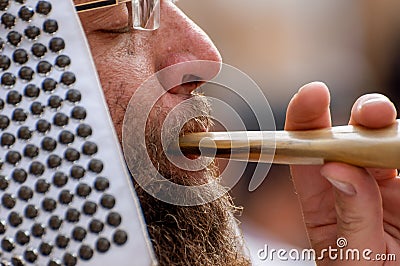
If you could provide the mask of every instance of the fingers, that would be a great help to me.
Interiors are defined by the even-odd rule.
[[[380,191],[376,180],[364,169],[340,163],[327,163],[321,169],[321,173],[332,185],[335,191],[335,207],[337,215],[337,236],[346,238],[348,242],[347,248],[352,248],[362,250],[369,248],[375,253],[386,253],[386,246],[384,240],[382,203]]]
[[[312,82],[302,87],[292,99],[289,104],[286,117],[285,130],[297,130],[314,129],[327,127],[331,126],[331,122],[329,109],[330,97],[328,89],[325,84],[318,82]]]
[[[285,128],[287,130],[297,130],[314,129],[328,127],[331,125],[330,113],[329,109],[330,97],[328,89],[325,84],[318,82],[313,82],[302,87],[292,99],[289,104],[286,117]],[[316,195],[322,193],[329,184],[320,176],[320,166],[292,166],[291,170],[296,190],[299,195],[302,204],[306,207],[307,203],[305,202],[308,198],[312,198]],[[305,218],[307,223],[307,216],[306,214]],[[314,212],[314,210],[310,210],[310,212]]]
[[[371,128],[382,128],[390,125],[394,123],[396,119],[397,113],[394,105],[388,98],[383,95],[379,94],[368,94],[361,97],[357,100],[353,106],[349,123],[355,125],[360,125]]]
[[[366,169],[370,175],[374,177],[378,182],[387,180],[392,179],[397,177],[398,173],[397,169],[391,169],[373,168],[370,168]]]

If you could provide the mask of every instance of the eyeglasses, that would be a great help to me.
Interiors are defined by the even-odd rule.
[[[151,31],[158,29],[160,24],[160,0],[88,0],[84,3],[75,5],[77,12],[81,12],[114,6],[124,3],[132,5],[132,14],[133,28],[138,30]]]

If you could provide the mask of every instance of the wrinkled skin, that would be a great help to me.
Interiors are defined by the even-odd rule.
[[[125,4],[105,9],[90,11],[80,14],[80,19],[87,37],[116,131],[121,141],[123,117],[130,99],[141,83],[153,74],[168,66],[192,60],[205,60],[221,62],[219,53],[205,33],[191,21],[170,1],[161,1],[161,28],[153,32],[144,32],[133,30],[130,24],[129,10]],[[249,261],[243,254],[242,238],[237,234],[235,222],[232,214],[236,211],[229,196],[225,195],[219,199],[201,206],[189,207],[174,206],[156,199],[149,195],[140,187],[136,185],[136,190],[140,199],[151,239],[160,265],[248,265]],[[146,140],[149,154],[160,173],[171,181],[186,185],[202,184],[216,178],[215,167],[211,166],[203,171],[192,174],[180,170],[170,164],[163,153],[160,138],[160,129],[167,114],[174,106],[191,97],[202,97],[191,94],[200,84],[193,82],[172,88],[159,99],[151,112],[146,125]],[[211,123],[206,118],[192,120],[183,131],[199,131]],[[140,162],[142,154],[131,154],[138,164],[130,169],[135,169],[132,175],[148,176],[149,172]],[[182,79],[184,75],[189,74],[201,77],[203,73],[197,73],[187,69],[183,69],[174,76]],[[149,88],[148,95],[156,95],[165,89],[161,85]],[[208,113],[207,104],[200,104],[194,108],[204,109],[203,113]],[[223,187],[217,187],[210,194],[218,192]],[[142,136],[132,136],[131,143]],[[218,72],[215,68],[213,76]]]
[[[395,169],[365,169],[339,163],[328,163],[323,166],[295,166],[291,168],[293,179],[302,207],[306,227],[311,245],[317,252],[329,246],[335,247],[337,237],[345,237],[348,241],[348,248],[371,249],[374,254],[383,254],[394,253],[400,258],[399,238],[400,218],[398,211],[400,196],[398,192],[400,184]],[[122,123],[126,107],[131,97],[137,88],[146,78],[164,67],[189,60],[208,60],[220,62],[220,55],[208,37],[178,9],[169,1],[162,1],[161,20],[161,28],[154,32],[136,32],[129,27],[128,8],[124,5],[80,14],[80,18],[89,42],[115,128],[120,138]],[[154,199],[137,187],[138,192],[145,215],[152,241],[161,265],[244,265],[248,264],[239,251],[240,246],[230,225],[230,214],[234,209],[228,196],[200,208],[172,206]],[[286,130],[299,130],[323,128],[331,126],[329,107],[329,91],[323,83],[312,83],[303,87],[294,97],[288,106]],[[382,128],[395,122],[396,112],[393,105],[387,98],[380,95],[373,94],[361,97],[355,104],[350,119],[351,124],[375,128]],[[167,112],[178,103],[190,97],[197,84],[186,84],[173,89],[164,95],[158,102],[158,106]],[[164,165],[164,174],[176,182],[183,182],[185,174],[169,170],[167,161]],[[319,265],[354,265],[355,261],[334,261],[327,259],[318,262]],[[395,262],[370,261],[358,261],[356,265],[395,265]],[[162,117],[152,114],[148,127],[162,123]],[[205,179],[214,177],[213,173],[205,171],[203,175]],[[157,143],[157,134],[147,140]],[[153,156],[159,159],[164,155],[155,153]],[[157,131],[149,128],[148,132]],[[198,220],[204,216],[206,220]]]
[[[400,216],[398,210],[400,199],[399,189],[400,185],[396,169],[366,169],[340,163],[331,163],[321,166],[292,166],[291,170],[295,186],[302,208],[305,223],[311,245],[318,253],[329,246],[336,248],[336,240],[340,237],[346,238],[348,243],[347,249],[357,249],[361,252],[366,249],[372,250],[371,258],[375,258],[375,254],[395,254],[398,261],[400,254]],[[299,130],[325,128],[331,126],[329,106],[329,93],[327,88],[324,84],[315,82],[302,87],[290,102],[287,113],[286,130]],[[375,94],[361,96],[353,106],[349,123],[353,125],[360,125],[371,128],[382,128],[395,123],[396,111],[393,104],[383,95]],[[355,261],[351,260],[345,261],[325,259],[318,261],[318,265],[398,265],[397,261],[369,261],[365,260]]]

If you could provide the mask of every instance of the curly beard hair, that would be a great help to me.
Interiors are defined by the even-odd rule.
[[[221,193],[224,188],[220,185],[213,186],[212,190],[206,192],[213,196],[215,192],[224,195],[211,202],[196,206],[177,206],[163,202],[146,193],[137,183],[135,187],[139,197],[152,243],[160,265],[251,265],[244,253],[243,240],[238,228],[234,215],[239,209],[234,206],[231,197],[226,193]],[[218,180],[218,172],[215,164],[210,164],[207,169],[195,172],[190,172],[182,170],[168,161],[164,153],[160,139],[161,131],[161,126],[169,110],[157,105],[152,111],[146,125],[146,141],[147,151],[155,167],[162,176],[172,182],[182,185],[190,186],[208,183],[213,180]],[[205,115],[189,120],[181,130],[181,134],[199,131],[210,126],[211,122],[208,117],[209,105],[202,96],[193,96],[197,104],[189,107],[201,111]],[[140,154],[130,154],[138,164],[130,168],[135,170],[134,175],[146,176],[148,170],[140,164]]]

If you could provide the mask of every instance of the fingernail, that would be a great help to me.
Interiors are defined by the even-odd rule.
[[[326,177],[325,177],[332,185],[340,191],[349,196],[353,196],[356,195],[356,191],[352,184],[351,184],[344,182],[336,180]]]
[[[379,96],[377,97],[371,98],[367,100],[363,101],[362,101],[358,104],[357,109],[360,110],[365,107],[367,106],[378,105],[386,102],[387,100],[388,99],[383,96]]]

